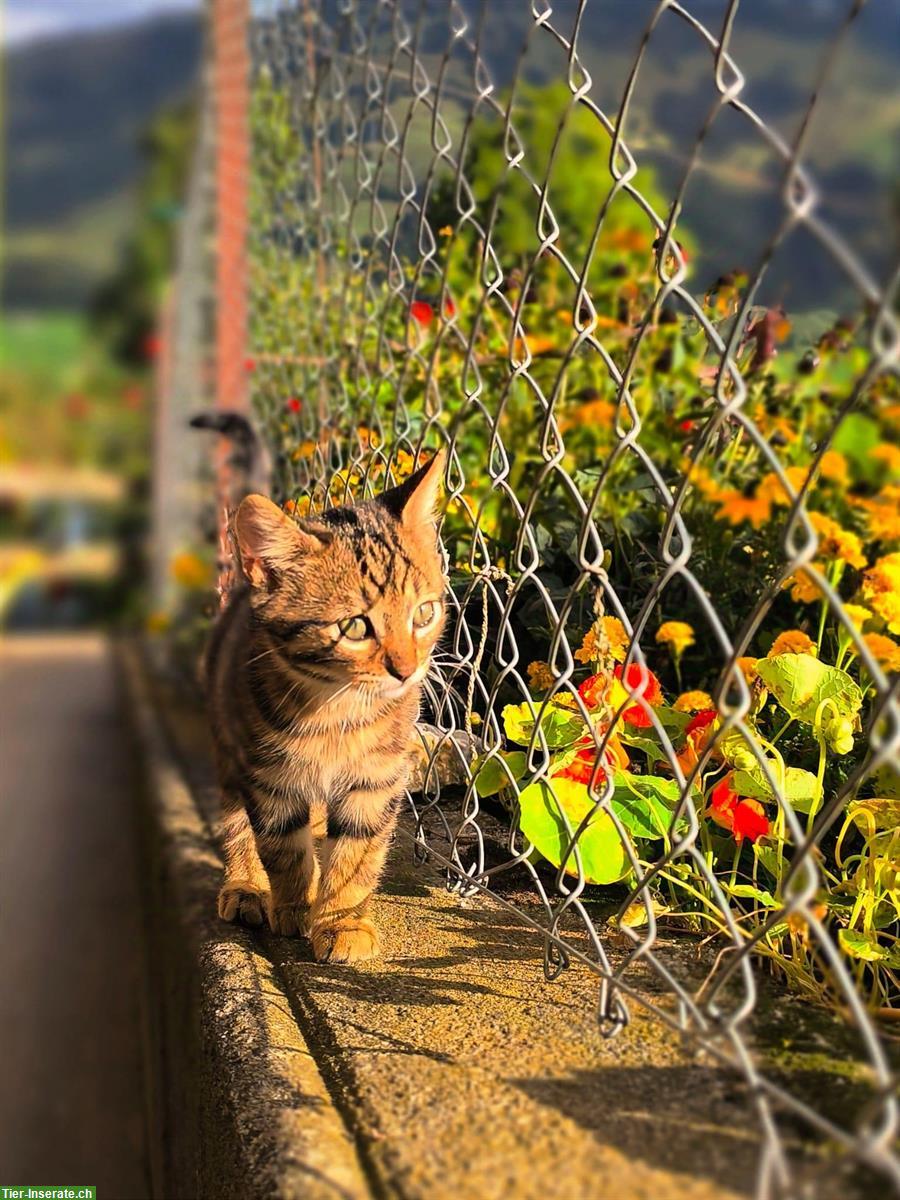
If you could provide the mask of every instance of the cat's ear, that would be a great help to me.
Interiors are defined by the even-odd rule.
[[[413,528],[434,522],[440,486],[444,476],[446,453],[441,448],[430,461],[420,468],[401,484],[383,493],[379,498],[380,503],[405,526]]]
[[[315,554],[321,551],[331,540],[331,532],[318,522],[308,521],[301,525],[295,522],[270,500],[260,495],[251,495],[244,498],[235,514],[233,526],[240,556],[242,570],[248,581],[253,587],[271,587],[280,573],[301,555]]]

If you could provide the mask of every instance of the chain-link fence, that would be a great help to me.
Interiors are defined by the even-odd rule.
[[[247,323],[245,344],[218,346],[241,371],[272,461],[272,495],[296,514],[374,494],[437,446],[449,450],[444,526],[453,616],[426,693],[420,774],[404,833],[465,895],[489,892],[541,935],[549,977],[568,966],[597,972],[599,1021],[613,1035],[639,1003],[750,1081],[764,1138],[759,1196],[817,1194],[811,1179],[840,1178],[839,1193],[900,1184],[890,1030],[898,1013],[900,553],[896,282],[886,263],[897,234],[855,116],[862,108],[876,131],[891,60],[864,3],[785,7],[723,0],[506,4],[492,0],[253,0],[215,0],[213,27],[244,30],[252,62],[244,122],[220,127],[218,156],[244,184],[246,237],[216,298],[220,311]],[[878,1177],[839,1175],[837,1160]]]

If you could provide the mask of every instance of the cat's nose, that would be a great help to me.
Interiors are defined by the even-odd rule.
[[[417,664],[414,660],[405,658],[396,654],[390,654],[385,656],[385,668],[388,673],[400,682],[404,682],[414,673],[417,668]]]

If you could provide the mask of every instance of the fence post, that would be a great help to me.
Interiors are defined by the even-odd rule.
[[[248,218],[250,59],[248,44],[249,0],[211,0],[210,11],[212,54],[212,100],[215,146],[215,285],[216,305],[215,328],[215,398],[218,409],[246,412],[248,363],[247,355],[246,248]],[[231,556],[227,532],[228,512],[235,500],[235,480],[229,466],[228,446],[222,445],[217,466],[219,527],[219,601],[225,601],[231,576]]]

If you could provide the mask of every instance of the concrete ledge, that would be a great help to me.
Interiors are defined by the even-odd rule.
[[[220,867],[209,833],[158,720],[139,659],[133,649],[122,654],[135,735],[147,782],[144,840],[149,982],[156,1001],[148,1039],[156,1083],[151,1103],[156,1131],[154,1190],[162,1197],[250,1200],[265,1197],[354,1200],[371,1195],[352,1140],[293,1015],[276,971],[249,933],[218,921],[214,908]]]
[[[635,1005],[632,1023],[613,1041],[602,1038],[596,1020],[597,980],[587,969],[573,969],[551,984],[541,975],[542,942],[503,908],[486,900],[464,901],[446,891],[436,871],[412,863],[408,842],[399,838],[374,909],[384,940],[384,958],[355,968],[316,963],[306,942],[226,926],[214,915],[219,865],[210,832],[216,801],[201,711],[145,677],[136,654],[126,654],[126,675],[148,779],[146,849],[151,977],[161,998],[151,1041],[157,1065],[158,1194],[167,1197],[401,1197],[405,1200],[543,1200],[554,1195],[619,1200],[715,1200],[754,1195],[762,1146],[758,1113],[744,1081],[683,1048],[675,1034]],[[809,1159],[802,1171],[819,1200],[859,1193],[840,1170]],[[648,967],[645,990],[660,989]],[[853,1095],[834,1094],[835,1103],[850,1104]],[[804,1157],[799,1137],[790,1148]]]

